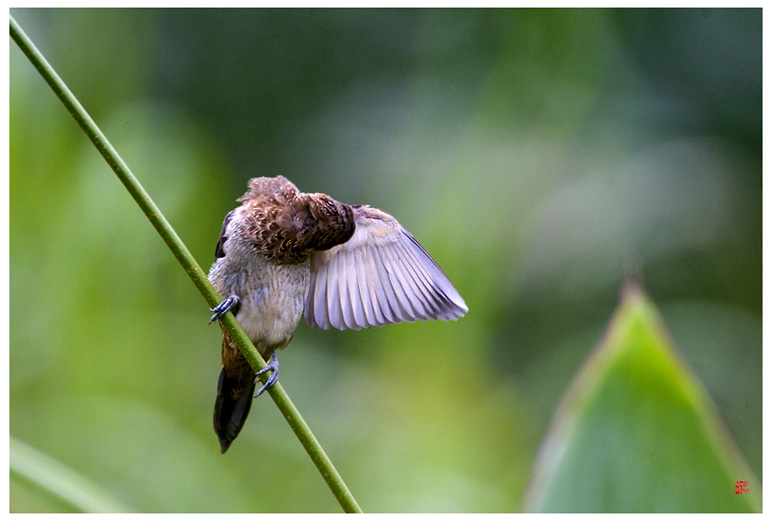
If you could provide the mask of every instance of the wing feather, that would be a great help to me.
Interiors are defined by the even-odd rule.
[[[375,325],[382,325],[396,323],[404,321],[403,316],[406,316],[402,310],[397,296],[391,282],[390,267],[387,260],[380,248],[371,248],[371,255],[364,256],[372,259],[372,264],[375,270],[376,277],[373,281],[373,285],[377,296],[377,300],[373,305],[378,309],[382,316],[382,324]]]
[[[383,320],[384,324],[398,323],[404,320],[391,281],[389,277],[389,267],[384,261],[380,249],[374,248],[372,258],[379,277],[375,283],[378,290],[378,306],[383,315]]]
[[[365,282],[360,279],[358,272],[358,263],[355,255],[346,255],[347,265],[346,281],[349,292],[349,302],[352,312],[352,324],[348,326],[351,329],[359,329],[367,327],[366,312],[365,314],[363,292],[359,286]]]
[[[360,262],[357,264],[359,280],[365,280],[365,285],[360,284],[360,289],[364,289],[363,302],[368,323],[380,326],[387,324],[381,306],[383,289],[380,282],[379,275],[375,259],[375,255],[358,255]]]
[[[468,309],[463,299],[444,272],[435,261],[413,237],[407,231],[403,230],[403,233],[408,237],[410,247],[414,254],[415,258],[419,260],[426,278],[427,285],[437,297],[436,303],[439,307],[442,313],[439,318],[446,320],[456,320],[465,314]]]
[[[326,272],[328,277],[328,282],[327,286],[328,292],[328,296],[326,304],[329,321],[327,328],[331,325],[341,330],[341,325],[344,324],[342,306],[340,296],[340,287],[338,279],[339,267],[339,259],[335,258],[332,266],[327,266]],[[323,327],[320,323],[320,327]]]
[[[400,243],[399,250],[395,254],[399,268],[399,273],[405,289],[405,293],[408,297],[409,301],[413,308],[415,319],[427,320],[429,316],[428,303],[423,286],[416,277],[412,259],[409,257],[404,249],[404,245]]]
[[[311,320],[329,328],[330,322],[328,311],[329,307],[327,304],[329,298],[328,293],[329,279],[334,274],[327,270],[317,271],[318,277],[312,280],[313,288],[311,289],[317,296],[316,300],[307,308],[306,312],[311,314]]]
[[[350,256],[346,254],[338,257],[337,261],[338,291],[338,301],[336,304],[341,307],[341,316],[344,328],[357,329],[353,317],[353,313],[351,295],[349,290],[350,286],[350,280],[348,277],[349,268],[348,263]]]
[[[420,259],[416,257],[415,252],[408,248],[404,242],[400,242],[401,256],[401,264],[404,271],[408,274],[412,288],[419,301],[422,306],[422,311],[426,314],[438,315],[440,309],[434,304],[437,298],[432,289],[431,281],[426,278]]]
[[[328,250],[314,253],[311,260],[311,283],[305,310],[306,321],[312,326],[323,328],[357,329],[394,323],[433,319],[454,320],[464,315],[468,309],[462,298],[440,267],[417,241],[389,214],[370,206],[353,206],[356,230],[350,241]]]
[[[418,318],[425,319],[421,313],[419,304],[406,272],[396,251],[397,248],[384,248],[382,251],[386,264],[391,267],[392,285],[397,295],[397,303],[402,307],[402,321],[413,322]]]

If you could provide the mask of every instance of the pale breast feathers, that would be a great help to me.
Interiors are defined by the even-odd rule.
[[[311,255],[311,285],[304,313],[308,325],[323,328],[358,329],[401,322],[432,319],[455,320],[464,315],[468,309],[464,301],[440,267],[415,239],[391,215],[370,206],[353,206],[356,230],[350,240],[329,250],[315,253]]]

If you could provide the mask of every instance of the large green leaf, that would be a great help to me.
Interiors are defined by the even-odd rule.
[[[128,512],[132,510],[112,496],[97,483],[57,460],[17,439],[10,437],[10,471],[12,487],[14,482],[27,484],[40,491],[40,499],[44,504],[46,499],[54,501],[58,500],[76,511],[87,512]]]
[[[752,512],[761,510],[761,484],[752,474],[727,434],[707,393],[676,351],[654,306],[638,286],[627,285],[605,336],[583,367],[560,406],[537,460],[524,503],[526,510],[548,512]],[[747,493],[736,493],[736,481],[748,481]]]

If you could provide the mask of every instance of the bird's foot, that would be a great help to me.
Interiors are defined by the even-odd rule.
[[[279,371],[279,365],[277,356],[275,351],[272,350],[271,359],[267,366],[256,373],[255,382],[256,384],[259,379],[259,375],[271,370],[271,373],[267,380],[257,392],[254,397],[256,398],[262,394],[266,390],[274,385],[278,381]]]
[[[221,301],[216,307],[209,309],[214,313],[210,319],[209,324],[220,318],[230,311],[233,311],[234,315],[238,309],[240,303],[240,299],[235,295],[231,295]]]

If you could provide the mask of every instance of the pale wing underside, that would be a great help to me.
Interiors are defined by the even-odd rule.
[[[331,328],[356,330],[373,326],[432,319],[454,320],[463,316],[468,309],[464,301],[440,267],[415,239],[391,216],[375,208],[357,205],[354,209],[356,231],[350,240],[329,250],[313,254],[311,260],[311,284],[304,314],[309,325],[327,329]]]

